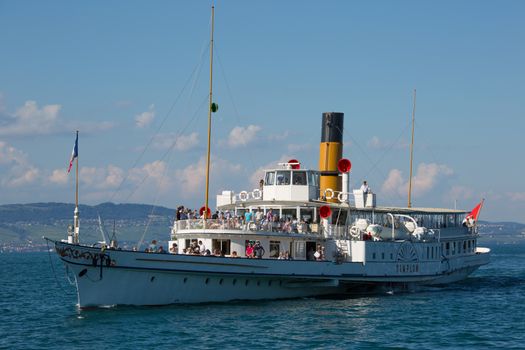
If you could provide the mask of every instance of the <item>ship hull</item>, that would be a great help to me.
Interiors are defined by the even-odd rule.
[[[55,242],[56,251],[70,272],[74,275],[78,294],[78,305],[82,308],[121,305],[164,305],[182,303],[224,302],[235,300],[251,300],[278,299],[353,294],[382,286],[429,285],[451,283],[465,278],[481,265],[488,263],[488,252],[475,254],[460,261],[448,261],[422,265],[416,270],[405,269],[401,272],[379,275],[376,271],[385,271],[385,265],[330,261],[305,261],[216,257],[149,253],[117,250],[103,250],[99,248]]]

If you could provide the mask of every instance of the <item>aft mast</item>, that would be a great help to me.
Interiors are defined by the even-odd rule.
[[[217,104],[213,103],[213,96],[212,92],[213,82],[213,56],[214,34],[214,6],[212,6],[211,20],[210,59],[210,69],[209,92],[209,97],[208,120],[208,132],[207,155],[206,177],[205,198],[205,204],[203,212],[203,218],[208,220],[209,210],[209,185],[210,163],[211,134],[211,130],[212,120],[211,118],[212,112],[216,112],[218,108]]]
[[[415,116],[416,102],[416,89],[414,89],[413,100],[412,122],[412,134],[411,138],[410,155],[410,171],[409,178],[408,199],[408,203],[406,207],[411,208],[412,205],[411,200],[412,185],[413,167],[413,157],[414,135]]]

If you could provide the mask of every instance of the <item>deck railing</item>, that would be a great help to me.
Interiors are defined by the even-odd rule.
[[[309,234],[317,234],[332,238],[340,239],[347,238],[347,234],[348,230],[346,226],[334,225],[328,225],[328,227],[324,227],[318,224],[297,223],[285,222],[271,222],[264,220],[257,222],[253,221],[248,223],[234,219],[191,219],[187,220],[179,220],[175,222],[172,231],[173,235],[186,230],[231,231],[240,231],[248,233],[261,232],[271,232]]]

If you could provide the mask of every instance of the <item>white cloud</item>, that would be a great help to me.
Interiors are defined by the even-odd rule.
[[[433,188],[436,184],[439,178],[443,176],[451,176],[454,172],[447,166],[442,164],[430,163],[431,164],[420,163],[418,167],[416,174],[413,179],[414,192],[418,192],[419,194],[423,194],[427,192]]]
[[[237,126],[233,128],[230,132],[227,142],[228,145],[233,148],[237,147],[244,146],[254,141],[256,137],[258,132],[262,129],[260,126],[254,125],[250,125],[246,127]]]
[[[414,197],[421,196],[428,192],[436,186],[440,178],[451,176],[453,174],[453,170],[446,165],[433,163],[427,164],[422,162],[418,167],[415,175],[412,181],[412,192]],[[390,195],[394,194],[405,195],[408,188],[408,180],[404,179],[400,170],[396,169],[392,169],[382,186],[382,191],[386,194]]]
[[[406,184],[405,186],[404,181],[401,170],[396,169],[392,169],[389,174],[382,186],[382,192],[389,194],[406,193]]]
[[[150,163],[145,164],[142,168],[135,168],[131,170],[129,178],[131,182],[137,185],[146,185],[150,184],[162,190],[166,190],[171,187],[171,181],[170,177],[168,173],[168,165],[165,161],[157,160]]]
[[[59,104],[46,105],[39,107],[36,101],[26,101],[23,106],[19,108],[11,114],[6,111],[0,94],[0,136],[22,136],[45,135],[67,131],[79,130],[84,133],[92,132],[105,131],[114,127],[114,123],[106,121],[96,122],[70,121],[64,121],[59,116],[62,106]]]
[[[87,167],[80,167],[79,174],[79,181],[84,184],[88,186],[89,188],[106,190],[109,189],[114,189],[118,187],[124,178],[124,174],[123,170],[113,165],[109,165],[105,168]]]
[[[154,104],[149,105],[149,110],[142,113],[136,116],[135,117],[136,127],[141,128],[143,128],[149,125],[153,120],[155,116],[155,108]]]
[[[206,157],[201,157],[197,163],[191,164],[185,168],[175,171],[175,176],[178,181],[177,183],[182,197],[187,198],[192,198],[204,193],[206,171]],[[234,174],[240,172],[242,168],[240,164],[234,164],[228,161],[214,157],[211,160],[211,172],[215,183],[216,182],[220,182],[220,179],[226,176],[230,177]],[[213,202],[215,198],[213,194],[210,198]]]
[[[68,181],[68,175],[65,168],[63,169],[57,169],[53,170],[52,174],[48,177],[48,179],[51,183],[58,184],[66,184]]]
[[[453,200],[467,200],[472,199],[474,195],[473,190],[467,187],[461,186],[453,186],[447,195],[448,199]]]
[[[153,142],[153,147],[157,149],[164,150],[172,148],[178,151],[186,151],[190,149],[195,148],[199,143],[199,139],[197,131],[187,135],[182,135],[178,136],[174,133],[164,134],[160,134],[156,136]]]
[[[34,135],[47,134],[55,131],[59,113],[61,108],[60,104],[46,105],[40,108],[35,101],[26,101],[24,105],[17,110],[13,115],[8,117],[0,127],[0,135],[8,135],[12,136],[27,135]]]
[[[0,169],[5,168],[0,173],[0,185],[7,187],[17,187],[35,182],[39,175],[40,171],[29,162],[25,153],[7,144],[6,142],[0,141]]]

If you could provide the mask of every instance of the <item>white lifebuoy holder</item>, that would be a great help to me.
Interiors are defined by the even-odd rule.
[[[330,199],[334,198],[334,190],[330,189],[332,188],[327,188],[326,190],[325,188],[324,195],[326,199]]]
[[[350,193],[344,192],[340,192],[337,197],[340,202],[346,202],[348,198],[349,194]]]
[[[262,195],[262,191],[259,189],[254,189],[252,192],[253,198],[256,199],[261,199]]]
[[[350,235],[355,238],[359,237],[360,233],[360,231],[358,227],[356,226],[352,226],[350,229]]]
[[[241,191],[239,194],[239,199],[242,201],[246,201],[248,198],[248,192],[246,191]]]

